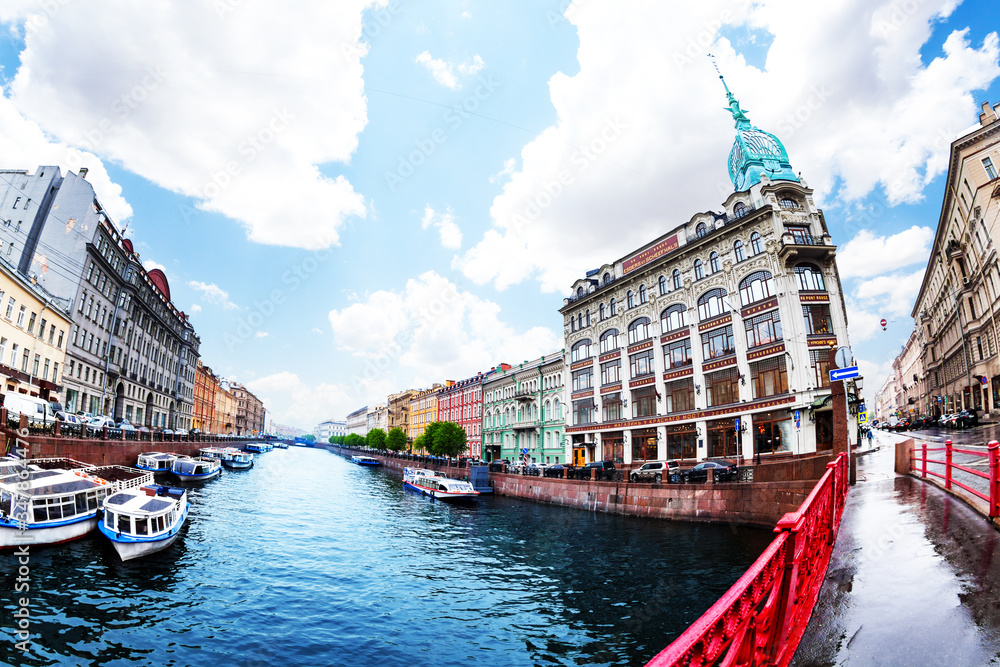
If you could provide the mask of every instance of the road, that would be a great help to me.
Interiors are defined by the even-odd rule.
[[[967,666],[1000,665],[1000,534],[967,505],[927,482],[893,473],[893,442],[901,436],[879,432],[876,438],[881,450],[859,458],[857,485],[851,489],[824,587],[809,626],[792,664],[804,667],[843,665],[932,665]]]

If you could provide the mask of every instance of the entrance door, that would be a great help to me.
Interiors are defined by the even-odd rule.
[[[586,451],[584,447],[573,447],[573,466],[581,466],[585,465],[586,461]]]

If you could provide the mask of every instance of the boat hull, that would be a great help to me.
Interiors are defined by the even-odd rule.
[[[103,522],[98,524],[98,528],[111,542],[122,561],[126,561],[145,556],[164,550],[175,542],[188,514],[189,505],[169,533],[149,539],[140,539],[136,538],[126,539],[120,539],[115,531],[110,530]]]
[[[253,461],[241,462],[229,460],[223,460],[222,462],[225,467],[229,469],[247,469],[253,466]]]
[[[477,492],[446,492],[436,489],[432,489],[407,481],[403,482],[404,487],[421,493],[443,501],[466,501],[475,499],[480,494]]]
[[[35,526],[27,524],[24,531],[15,523],[4,522],[0,524],[0,549],[11,549],[28,545],[33,547],[38,546],[58,544],[82,538],[96,528],[99,523],[95,512],[87,518],[76,521],[48,526],[44,525]]]
[[[211,472],[202,474],[196,474],[172,473],[182,481],[204,481],[213,478],[221,473],[221,466]]]

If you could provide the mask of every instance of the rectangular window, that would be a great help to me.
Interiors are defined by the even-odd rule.
[[[813,245],[813,240],[810,231],[808,227],[786,227],[786,233],[790,233],[793,238],[793,243],[796,245]]]
[[[15,304],[15,301],[14,297],[10,297],[8,303],[5,317],[9,322],[13,316],[13,312]]]
[[[727,355],[735,352],[733,329],[732,324],[728,326],[710,331],[702,334],[703,350],[704,359],[710,359]]]
[[[654,360],[654,352],[652,348],[630,356],[631,377],[634,378],[651,375],[655,373]]]
[[[5,357],[7,342],[7,338],[0,338],[0,362],[1,364],[4,357]]]
[[[59,363],[54,361],[52,368],[52,383],[59,383],[59,377],[58,373],[59,369]]]
[[[593,385],[593,371],[591,367],[572,372],[572,390],[577,391],[591,388]]]
[[[770,312],[750,319],[745,321],[748,348],[753,348],[759,346],[767,345],[781,340],[782,334],[779,311],[775,310]]]
[[[810,350],[810,361],[815,377],[817,388],[826,387],[830,386],[829,372],[830,368],[829,353],[827,350]]]
[[[617,359],[613,361],[601,364],[601,381],[602,385],[608,385],[621,381],[621,375],[620,371],[621,367],[621,359]]]
[[[983,158],[982,163],[985,170],[990,180],[997,179],[997,172],[990,158],[988,156],[987,158]]]
[[[30,353],[28,349],[24,349],[22,357],[21,370],[24,374],[28,372],[28,367],[30,359]]]
[[[664,399],[667,414],[689,411],[695,409],[695,394],[693,378],[685,378],[685,379],[667,382],[665,386],[665,394]]]
[[[620,421],[622,418],[622,406],[621,393],[616,392],[602,397],[603,409],[603,422],[609,422]]]
[[[29,319],[28,327],[27,329],[28,333],[33,333],[37,316],[37,313],[31,312]]]
[[[594,422],[595,405],[593,398],[582,399],[584,400],[573,401],[574,424],[581,425],[590,424]]]
[[[44,364],[42,376],[42,379],[48,381],[48,375],[50,367],[50,360],[46,357]]]
[[[39,372],[40,364],[41,359],[39,354],[35,354],[33,359],[32,366],[32,375],[37,377]]]
[[[9,364],[11,368],[16,368],[17,354],[19,346],[16,342],[12,346],[11,351],[10,362]]]
[[[783,394],[788,392],[788,383],[785,356],[781,355],[750,364],[751,378],[755,399]]]
[[[664,368],[667,370],[686,366],[692,363],[690,338],[686,338],[663,346]]]
[[[830,309],[828,304],[818,304],[814,305],[803,305],[802,308],[807,334],[813,335],[818,334],[830,334],[832,331],[832,323],[830,313]]]
[[[735,366],[718,372],[706,374],[705,377],[708,405],[710,407],[735,403],[739,401],[739,373]]]
[[[632,395],[633,417],[638,418],[656,415],[656,391],[654,386],[648,386],[631,391]]]
[[[697,435],[696,426],[693,422],[671,426],[667,426],[667,457],[670,459],[696,459]]]
[[[19,328],[24,328],[24,323],[26,312],[26,307],[22,305],[19,310],[17,319],[16,324]]]

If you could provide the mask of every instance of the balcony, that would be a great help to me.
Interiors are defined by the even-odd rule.
[[[781,236],[778,253],[779,259],[785,266],[790,268],[802,261],[812,261],[821,263],[834,260],[837,246],[832,245],[831,237],[825,234],[821,237],[817,238],[808,233],[799,233],[785,232]]]
[[[513,399],[520,401],[530,401],[535,397],[535,393],[529,390],[523,389],[519,389],[514,392]]]
[[[516,420],[511,424],[511,428],[516,431],[519,430],[538,430],[538,423],[536,420],[528,419],[523,419],[521,420]]]

